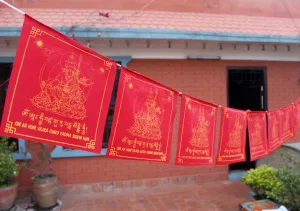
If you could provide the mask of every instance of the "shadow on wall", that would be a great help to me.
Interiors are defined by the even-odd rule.
[[[296,160],[300,160],[300,143],[294,143],[290,144],[284,144],[280,149],[280,150],[277,150],[268,156],[258,160],[256,165],[257,167],[262,165],[265,164],[272,167],[276,168],[281,166],[285,164],[281,154],[281,151],[288,153],[293,156]]]

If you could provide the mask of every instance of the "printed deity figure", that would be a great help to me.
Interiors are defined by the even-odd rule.
[[[86,118],[86,111],[85,104],[86,99],[84,91],[81,87],[87,87],[93,84],[88,84],[88,79],[84,77],[80,78],[80,68],[82,60],[82,57],[79,58],[79,62],[77,62],[73,54],[69,56],[69,57],[61,71],[55,78],[51,78],[47,80],[42,81],[40,85],[41,87],[41,92],[30,100],[35,107],[66,117],[82,120]]]

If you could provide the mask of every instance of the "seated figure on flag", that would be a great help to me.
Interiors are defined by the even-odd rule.
[[[229,135],[229,139],[228,144],[227,142],[228,147],[232,148],[236,148],[241,146],[241,140],[240,142],[242,135],[242,128],[243,130],[241,123],[240,125],[240,120],[238,116],[237,115],[233,129],[230,133]]]
[[[204,108],[200,109],[199,114],[198,121],[196,127],[193,128],[192,133],[192,137],[190,141],[190,144],[195,147],[206,148],[209,146],[208,131],[209,121],[206,120],[204,113]]]
[[[157,96],[157,92],[154,94],[151,90],[142,108],[134,117],[134,123],[130,129],[128,130],[131,134],[135,136],[152,140],[160,140],[162,136],[160,128],[161,124],[161,120],[159,116],[158,115],[162,114],[161,109],[161,108],[156,105],[158,103],[156,102]]]
[[[50,78],[46,80],[42,80],[40,85],[41,89],[41,92],[32,98],[31,101],[34,106],[43,110],[66,117],[82,120],[86,118],[86,110],[85,106],[86,96],[81,86],[87,87],[93,84],[92,83],[88,84],[88,80],[85,76],[80,78],[80,70],[82,59],[80,55],[78,63],[76,60],[74,54],[71,54],[65,62],[64,67],[61,66],[61,70],[59,74],[54,78]]]

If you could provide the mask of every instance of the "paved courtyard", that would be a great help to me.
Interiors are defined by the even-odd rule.
[[[142,191],[130,192],[113,192],[97,194],[90,194],[64,195],[62,198],[64,204],[63,211],[143,211],[223,211],[233,211],[238,210],[238,204],[249,201],[248,196],[249,189],[239,181],[224,181],[195,185],[186,185],[163,188],[147,189]]]

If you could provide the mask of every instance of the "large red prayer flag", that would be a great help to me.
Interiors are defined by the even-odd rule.
[[[298,99],[297,100],[293,105],[293,116],[294,132],[296,133],[300,128],[300,98]]]
[[[115,63],[60,33],[25,15],[24,23],[10,80],[1,127],[2,135],[42,142],[93,152],[100,153],[101,149],[103,133],[113,86],[116,69]]]
[[[178,139],[176,160],[175,165],[193,165],[214,164],[214,147],[216,131],[217,105],[198,100],[183,94],[181,97],[181,108]]]
[[[249,139],[250,147],[251,161],[257,160],[258,159],[268,154],[267,135],[267,130],[266,113],[264,112],[248,112],[248,127]]]
[[[247,112],[239,110],[227,108],[222,107],[221,112],[221,126],[220,133],[219,146],[216,164],[229,164],[246,161],[245,150],[246,138],[247,116]]]
[[[282,117],[282,128],[281,141],[284,142],[291,138],[292,138],[295,136],[294,129],[293,111],[293,105],[289,105],[281,109]]]
[[[172,132],[174,119],[176,111],[176,105],[178,93],[175,91],[134,72],[122,67],[119,82],[117,98],[109,144],[107,156],[111,158],[130,159],[163,162],[169,162],[172,138]]]
[[[279,110],[273,110],[275,111],[270,111],[267,113],[268,119],[268,151],[271,152],[272,152],[281,146],[282,141],[281,140],[281,111]]]

